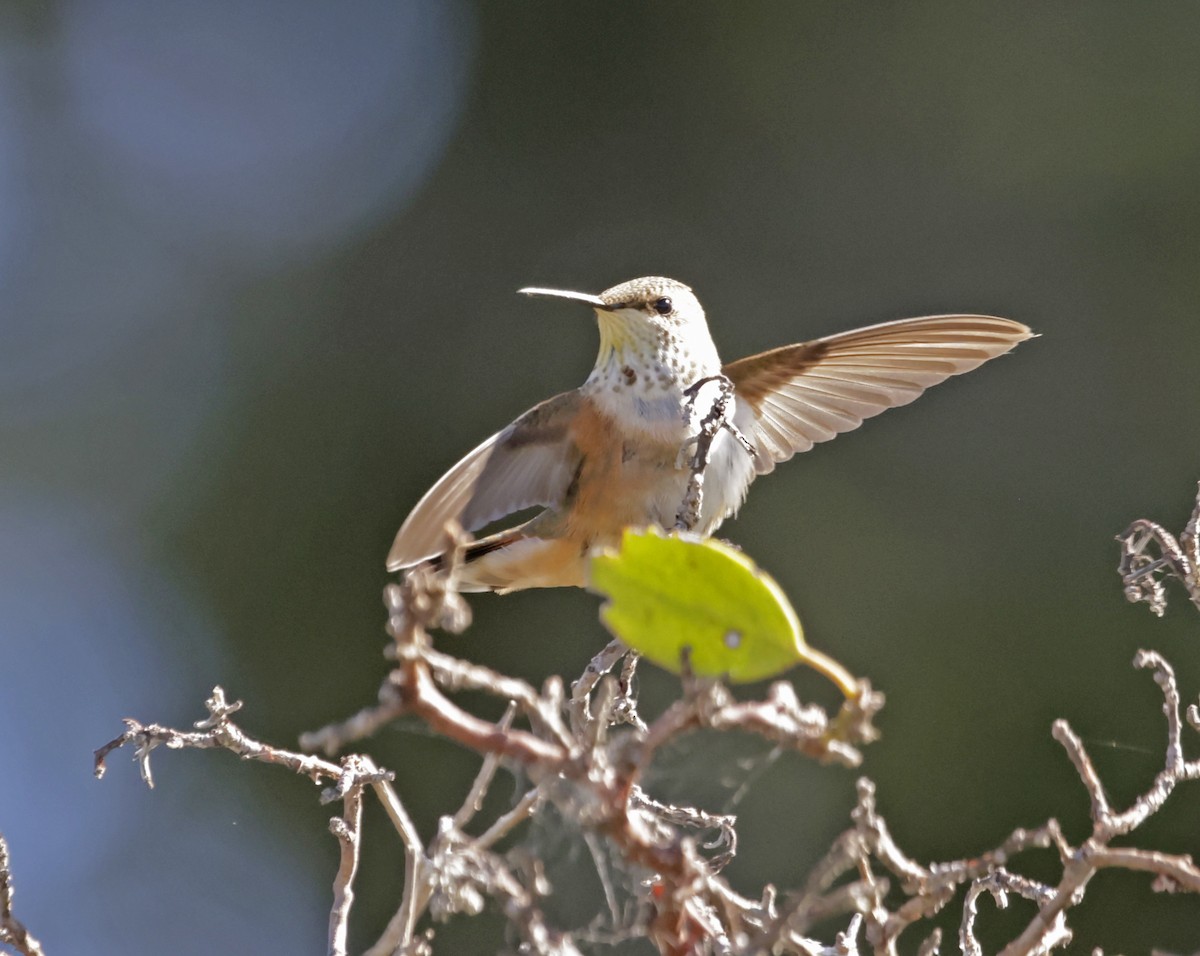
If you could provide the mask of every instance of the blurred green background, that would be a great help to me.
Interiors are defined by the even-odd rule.
[[[973,855],[1054,814],[1077,842],[1086,834],[1086,795],[1048,728],[1064,716],[1087,741],[1116,800],[1131,799],[1160,769],[1164,742],[1158,689],[1128,664],[1139,646],[1165,652],[1191,700],[1200,686],[1200,623],[1178,590],[1163,621],[1123,600],[1113,537],[1137,516],[1183,527],[1200,473],[1200,7],[1171,3],[361,3],[157,4],[113,1],[0,6],[0,638],[3,642],[0,828],[11,840],[22,917],[52,952],[318,952],[337,850],[307,783],[217,754],[159,754],[153,794],[119,759],[102,785],[88,779],[90,750],[118,732],[122,715],[186,725],[216,681],[247,702],[242,726],[280,744],[372,701],[382,675],[384,554],[409,507],[456,458],[538,400],[581,383],[593,360],[597,333],[587,311],[513,295],[524,284],[597,291],[638,274],[669,274],[695,287],[726,358],[886,319],[959,310],[1012,316],[1043,334],[1005,357],[790,463],[756,485],[739,519],[722,530],[779,580],[799,610],[810,640],[888,693],[880,740],[864,762],[900,845],[921,861]],[[780,758],[739,804],[743,846],[730,874],[740,890],[795,885],[848,820],[856,774]],[[441,647],[529,679],[578,674],[605,639],[588,593],[545,591],[474,599],[475,626]],[[1076,952],[1200,948],[1200,907],[1194,898],[1152,896],[1143,877],[1100,873],[1076,917]],[[371,742],[426,835],[461,800],[477,762],[408,724]],[[399,848],[380,814],[372,812],[353,941],[360,950],[380,932],[399,896]],[[1135,842],[1178,852],[1200,853],[1200,803],[1185,788]],[[661,792],[688,793],[713,777],[711,741],[662,771]],[[504,940],[497,919],[442,930],[436,952],[493,952]],[[984,907],[995,940],[1029,917],[1017,902],[1007,914]],[[675,693],[670,678],[644,675],[649,707]],[[818,677],[795,675],[802,696],[831,701]],[[586,873],[563,889],[588,918]],[[726,809],[731,791],[710,786],[709,809]]]

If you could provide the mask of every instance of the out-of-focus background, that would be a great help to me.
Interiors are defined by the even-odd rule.
[[[1086,797],[1048,728],[1063,716],[1083,735],[1119,801],[1150,783],[1164,752],[1159,692],[1128,664],[1139,646],[1164,651],[1192,696],[1200,685],[1200,621],[1178,591],[1164,621],[1123,600],[1112,537],[1140,515],[1183,527],[1200,473],[1200,9],[1186,4],[925,2],[899,5],[572,2],[174,3],[99,0],[0,6],[0,827],[11,843],[20,915],[53,954],[314,952],[322,949],[336,849],[309,783],[220,754],[159,753],[153,793],[119,755],[102,784],[90,779],[91,750],[120,731],[122,715],[186,726],[215,682],[246,702],[242,725],[279,744],[371,701],[383,672],[383,557],[407,509],[457,457],[536,401],[583,381],[597,344],[588,310],[514,296],[527,283],[596,291],[637,274],[675,275],[696,287],[727,358],[884,319],[956,310],[1015,316],[1043,334],[1006,357],[789,464],[758,484],[729,535],[782,582],[817,644],[887,691],[882,738],[865,759],[900,844],[921,860],[967,856],[995,845],[1012,829],[1058,815],[1075,841],[1085,835]],[[855,774],[780,758],[735,807],[745,824],[735,883],[795,885],[846,822]],[[587,592],[475,597],[476,625],[447,648],[530,679],[577,674],[605,639]],[[1145,878],[1103,872],[1076,919],[1078,951],[1194,950],[1200,943],[1200,908],[1192,898],[1149,895]],[[460,801],[476,762],[409,726],[372,743],[426,834]],[[373,812],[353,938],[360,949],[382,928],[399,893],[398,843]],[[1196,854],[1200,820],[1194,790],[1179,794],[1140,842]],[[504,943],[498,920],[442,930],[439,953],[493,952]],[[1014,902],[1015,914],[986,914],[997,938],[1030,915]],[[647,701],[667,699],[672,681],[647,674]],[[802,695],[829,700],[818,678],[795,674]]]

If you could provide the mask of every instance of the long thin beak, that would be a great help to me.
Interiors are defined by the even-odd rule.
[[[598,296],[580,292],[542,288],[528,287],[519,290],[520,294],[538,297],[552,297],[580,301],[602,310],[610,311],[610,307]]]

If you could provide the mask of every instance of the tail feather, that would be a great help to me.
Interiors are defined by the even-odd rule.
[[[464,564],[470,564],[487,555],[524,539],[525,535],[518,529],[513,529],[470,543],[464,550],[462,558]],[[427,560],[426,566],[437,572],[443,571],[448,567],[450,553],[448,552]]]
[[[555,538],[547,539],[528,534],[520,527],[487,537],[466,546],[457,574],[457,587],[464,592],[492,591],[503,593],[534,587],[581,586],[586,584],[585,553],[577,544],[567,539]],[[445,571],[449,556],[442,555],[426,561],[426,566],[436,571]]]

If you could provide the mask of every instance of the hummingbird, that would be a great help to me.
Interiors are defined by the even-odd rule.
[[[722,365],[700,303],[688,285],[666,277],[642,277],[595,294],[525,287],[523,294],[572,300],[590,305],[598,318],[600,345],[596,363],[583,385],[541,402],[468,453],[423,496],[401,526],[386,561],[388,571],[399,571],[423,564],[437,570],[445,566],[449,521],[473,532],[507,515],[537,506],[543,510],[522,523],[467,544],[456,571],[459,590],[507,592],[536,587],[587,586],[589,555],[597,549],[617,545],[625,527],[673,526],[691,476],[685,449],[697,439],[692,406],[695,388],[711,378],[732,384],[729,427],[718,430],[710,446],[696,533],[708,537],[739,509],[753,480],[794,455],[861,425],[865,419],[914,400],[927,388],[999,356],[1034,334],[1024,325],[1005,318],[977,315],[941,315],[887,322],[778,348]]]

